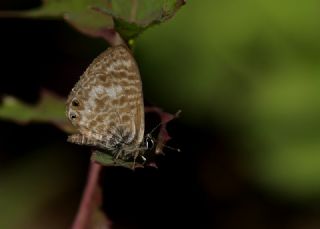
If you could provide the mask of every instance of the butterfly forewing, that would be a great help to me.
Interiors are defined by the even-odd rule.
[[[143,140],[144,132],[144,111],[141,80],[138,67],[130,51],[125,46],[116,46],[108,49],[97,57],[90,65],[72,90],[67,100],[67,115],[71,122],[80,133],[69,137],[68,140],[75,143],[94,146],[107,151],[121,151],[125,154],[132,154],[140,148]]]

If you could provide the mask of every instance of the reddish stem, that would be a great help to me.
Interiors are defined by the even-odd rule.
[[[155,153],[158,154],[162,154],[163,147],[165,146],[166,142],[170,140],[171,138],[166,128],[167,124],[168,123],[172,120],[178,117],[181,111],[180,110],[174,114],[175,115],[163,111],[161,108],[157,107],[145,107],[145,111],[146,113],[151,112],[158,114],[161,120],[160,132],[159,130],[159,132],[157,141],[158,143],[156,147]]]
[[[88,229],[92,218],[92,215],[98,205],[96,197],[97,192],[99,175],[101,170],[102,166],[96,163],[92,162],[91,162],[89,170],[89,173],[86,185],[80,205],[75,219],[72,226],[72,229]],[[99,199],[98,202],[100,202]]]

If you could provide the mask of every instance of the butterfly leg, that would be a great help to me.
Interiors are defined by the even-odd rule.
[[[121,150],[117,151],[113,156],[113,158],[115,161],[119,159],[120,155],[122,154]]]

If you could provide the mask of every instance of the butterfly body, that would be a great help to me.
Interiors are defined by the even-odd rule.
[[[133,155],[137,156],[142,149],[144,134],[144,111],[142,87],[139,70],[137,65],[130,51],[125,46],[117,46],[109,48],[95,59],[86,70],[74,87],[68,96],[66,113],[68,118],[79,133],[69,136],[68,141],[78,144],[92,146],[98,149],[112,154],[115,157],[125,158]]]

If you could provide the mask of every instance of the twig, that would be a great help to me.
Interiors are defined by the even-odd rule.
[[[94,212],[98,206],[101,201],[101,197],[97,199],[97,192],[99,175],[102,168],[102,166],[96,163],[92,162],[91,162],[87,181],[86,185],[80,205],[76,216],[72,226],[72,229],[88,229]]]

